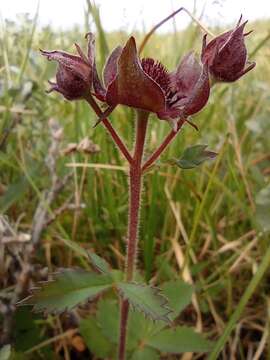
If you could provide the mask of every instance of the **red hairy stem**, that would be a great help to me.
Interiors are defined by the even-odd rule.
[[[170,132],[166,137],[159,147],[153,152],[143,165],[142,168],[142,172],[145,172],[159,157],[166,148],[178,133],[182,127],[186,120],[187,119],[180,119],[178,122],[176,131],[172,130]]]
[[[142,185],[142,163],[149,112],[139,111],[137,112],[136,135],[135,146],[134,150],[133,161],[130,165],[129,180],[130,185],[129,194],[129,213],[128,236],[125,279],[127,281],[131,281],[133,280],[136,267],[138,240],[138,231],[140,212],[140,205]],[[127,331],[129,307],[129,302],[125,298],[121,302],[120,336],[119,339],[119,360],[125,360],[125,354]]]
[[[125,360],[126,347],[127,327],[128,321],[129,307],[129,303],[127,299],[121,299],[120,321],[120,329],[119,340],[118,359],[121,360]]]
[[[115,143],[120,151],[130,164],[133,160],[131,155],[125,144],[123,142],[112,126],[108,119],[104,118],[106,119],[102,119],[102,122],[110,134]],[[93,109],[98,117],[102,116],[102,112],[92,95],[90,95],[85,98],[86,100]]]

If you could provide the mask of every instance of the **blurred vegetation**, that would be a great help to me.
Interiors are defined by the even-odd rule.
[[[144,195],[140,241],[139,268],[144,270],[140,275],[155,284],[180,277],[194,282],[198,301],[197,311],[191,305],[182,315],[180,322],[194,326],[199,313],[204,330],[214,339],[220,336],[229,318],[254,275],[269,245],[270,215],[270,72],[269,21],[258,21],[247,26],[256,31],[246,39],[251,59],[257,62],[256,68],[235,84],[219,84],[214,86],[208,106],[193,119],[199,129],[198,133],[191,126],[186,126],[155,167],[145,176]],[[97,118],[85,102],[67,102],[58,93],[46,95],[47,83],[55,75],[55,63],[49,63],[39,55],[39,49],[59,49],[74,52],[73,42],[86,46],[81,28],[57,31],[49,27],[40,29],[26,16],[16,23],[7,21],[1,24],[0,55],[0,210],[19,231],[30,232],[35,211],[43,191],[49,188],[52,181],[45,162],[51,140],[48,122],[53,117],[63,129],[61,149],[86,137],[100,146],[100,151],[90,155],[76,152],[60,157],[57,162],[57,172],[61,178],[71,171],[72,176],[68,184],[51,205],[51,210],[56,211],[70,196],[76,206],[84,205],[78,210],[68,209],[51,222],[42,234],[42,243],[35,256],[36,262],[52,271],[62,267],[89,266],[79,253],[65,246],[74,242],[103,256],[112,266],[123,269],[124,262],[128,193],[124,159],[120,156],[102,126],[92,127]],[[268,272],[254,292],[222,354],[222,359],[247,359],[250,352],[254,355],[261,345],[262,351],[256,359],[270,357],[267,347],[269,320],[269,276]],[[32,327],[28,315],[19,309],[19,315],[27,317],[28,330],[23,330],[30,342],[23,346],[17,335],[16,351],[26,351],[44,341],[38,352],[33,352],[33,358],[57,359],[56,354],[67,359],[85,358],[77,355],[79,345],[69,337],[57,337],[69,330],[68,319],[57,315],[45,318],[40,315],[31,316]],[[202,34],[199,28],[192,24],[182,32],[171,34],[155,34],[148,43],[143,54],[157,59],[172,71],[184,54],[193,49],[200,53]],[[218,159],[193,170],[181,170],[170,166],[167,160],[173,157],[179,158],[186,147],[194,144],[208,144],[210,149],[219,153]],[[98,69],[101,71],[108,52],[118,44],[124,44],[129,34],[122,32],[104,33],[100,19],[97,27],[96,52]],[[133,111],[120,105],[109,119],[131,148],[133,141]],[[148,135],[148,152],[154,149],[170,129],[168,123],[157,120],[153,115]],[[6,281],[0,294],[12,291],[12,283]],[[189,275],[181,271],[183,258]],[[143,33],[136,33],[138,43],[143,39]],[[85,21],[85,31],[90,20],[87,14]],[[45,340],[56,337],[54,345]],[[78,163],[82,166],[70,167],[69,163]],[[22,331],[18,321],[15,332]],[[217,35],[222,29],[211,29]],[[33,332],[38,336],[28,335]]]

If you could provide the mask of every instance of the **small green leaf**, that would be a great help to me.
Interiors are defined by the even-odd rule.
[[[93,316],[88,317],[88,318],[81,320],[79,328],[81,334],[85,341],[87,346],[91,352],[92,352],[98,357],[103,358],[107,358],[112,352],[112,346],[111,344],[102,333],[102,332],[96,321]]]
[[[112,283],[111,277],[81,270],[67,270],[67,269],[55,274],[54,281],[41,283],[41,287],[34,289],[33,294],[21,302],[19,304],[27,304],[34,305],[34,311],[61,312],[72,309],[75,306],[92,298],[111,287]]]
[[[122,294],[124,298],[128,299],[131,305],[136,309],[143,312],[147,316],[154,320],[162,320],[167,322],[171,322],[170,321],[168,316],[171,311],[168,307],[168,302],[166,298],[161,294],[160,289],[155,288],[144,284],[126,283],[122,282],[122,283],[117,284],[118,288]]]
[[[192,329],[187,327],[177,327],[174,329],[165,329],[154,335],[149,338],[146,343],[150,346],[154,348],[163,352],[171,353],[176,354],[187,352],[206,352],[210,350],[212,346],[211,342],[205,339],[201,334],[197,333]]]
[[[102,258],[94,253],[90,252],[86,253],[88,254],[91,264],[93,265],[95,269],[102,273],[106,274],[110,274],[110,267],[108,263]]]
[[[10,358],[11,354],[11,347],[8,343],[8,345],[4,345],[0,350],[0,360],[8,360]]]
[[[208,145],[194,145],[185,149],[181,158],[173,161],[181,168],[184,169],[191,169],[196,167],[208,160],[214,159],[217,155],[215,152],[206,150],[207,146]]]
[[[131,360],[159,360],[160,358],[160,357],[157,351],[153,349],[148,347],[144,347],[144,348],[136,350],[133,354]]]

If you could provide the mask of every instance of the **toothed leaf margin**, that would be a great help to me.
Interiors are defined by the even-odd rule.
[[[172,311],[168,306],[168,301],[159,288],[154,287],[144,284],[132,283],[122,282],[117,284],[119,290],[121,295],[126,299],[128,299],[129,303],[136,309],[144,313],[145,315],[153,320],[162,320],[169,323],[170,322],[169,315]]]
[[[107,275],[98,274],[82,270],[66,269],[54,274],[52,281],[44,282],[38,284],[38,287],[31,290],[32,294],[28,297],[20,302],[19,305],[34,305],[34,311],[38,312],[43,311],[47,313],[60,313],[73,308],[77,305],[85,302],[95,297],[104,291],[110,288],[112,284],[112,278]]]

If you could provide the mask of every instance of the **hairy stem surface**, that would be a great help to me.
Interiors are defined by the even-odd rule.
[[[102,123],[110,134],[113,140],[120,151],[129,163],[133,162],[132,161],[132,158],[126,146],[123,142],[122,140],[112,126],[108,119],[104,118],[106,119],[102,119]],[[102,116],[102,112],[92,95],[88,95],[85,99],[93,109],[98,117]]]
[[[142,185],[142,163],[147,125],[148,117],[148,113],[142,111],[138,111],[136,130],[136,136],[133,160],[130,164],[129,179],[130,186],[129,195],[129,213],[128,236],[125,279],[127,281],[133,281],[136,267],[138,240],[138,231],[140,211],[140,205]],[[121,303],[120,320],[119,354],[119,360],[124,360],[126,351],[126,343],[128,323],[129,303],[127,299],[122,299]]]

